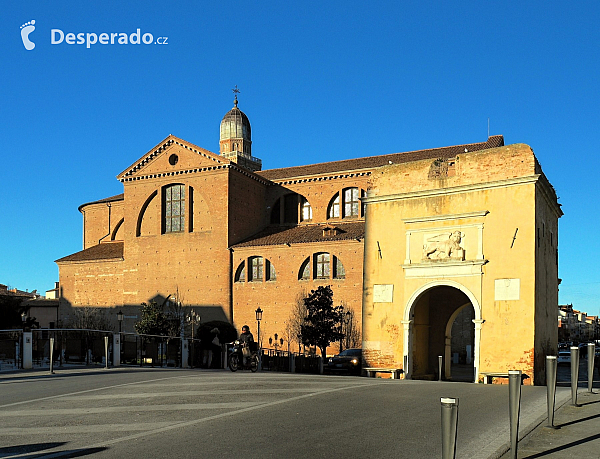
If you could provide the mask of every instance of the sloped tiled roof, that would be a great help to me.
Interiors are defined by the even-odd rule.
[[[121,240],[120,242],[112,242],[102,243],[81,251],[59,259],[55,261],[56,263],[67,262],[90,261],[118,259],[123,259],[123,252],[124,244]]]
[[[79,206],[78,208],[79,212],[84,207],[88,205],[95,204],[112,202],[125,200],[124,199],[124,193],[121,193],[121,194],[106,198],[91,202],[85,203]]]
[[[239,243],[232,246],[234,248],[276,245],[292,244],[360,239],[364,238],[365,230],[365,225],[364,221],[357,221],[357,222],[326,225],[301,225],[293,227],[268,227],[255,235]],[[323,230],[332,227],[338,229],[337,234],[330,236],[324,236]]]
[[[323,174],[354,170],[370,169],[393,163],[402,163],[427,159],[443,159],[450,158],[465,152],[465,148],[469,152],[504,146],[504,139],[502,135],[490,136],[485,142],[445,147],[408,152],[383,155],[344,160],[300,166],[260,171],[255,173],[269,180],[280,180],[288,178]]]

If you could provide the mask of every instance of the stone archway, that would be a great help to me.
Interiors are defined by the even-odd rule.
[[[474,317],[473,344],[473,382],[478,372],[479,364],[479,351],[481,324],[481,309],[479,303],[475,297],[467,288],[455,281],[446,280],[426,284],[414,292],[407,303],[405,308],[402,322],[404,326],[404,367],[407,371],[407,377],[414,379],[432,379],[438,376],[438,356],[443,355],[445,362],[444,367],[446,374],[450,375],[450,366],[451,327],[461,310],[468,306],[472,307]]]

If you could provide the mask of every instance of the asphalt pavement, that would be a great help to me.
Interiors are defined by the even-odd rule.
[[[441,457],[441,397],[459,398],[459,416],[456,458],[505,458],[509,447],[508,386],[426,381],[386,380],[373,378],[272,373],[230,372],[226,370],[145,369],[121,367],[117,369],[84,369],[58,370],[54,376],[42,371],[0,374],[0,458],[96,457],[101,458],[228,458],[242,456],[246,458],[348,458],[361,457],[432,458]],[[570,387],[558,387],[555,424],[562,425],[561,430],[542,431],[546,418],[546,387],[522,386],[519,457],[597,457],[598,420],[600,416],[600,394],[587,395],[584,387],[579,388],[581,407],[570,409]],[[591,447],[585,454],[569,456],[577,447]]]

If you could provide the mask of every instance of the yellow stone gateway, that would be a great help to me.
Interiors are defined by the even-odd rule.
[[[363,313],[363,353],[368,367],[401,368],[408,379],[435,379],[439,377],[439,356],[442,356],[442,379],[481,381],[507,374],[509,370],[520,370],[529,377],[525,383],[545,384],[545,356],[557,352],[558,258],[558,219],[563,215],[554,190],[544,175],[530,147],[523,143],[473,152],[465,151],[451,158],[427,159],[384,166],[373,172],[365,202],[366,214]]]

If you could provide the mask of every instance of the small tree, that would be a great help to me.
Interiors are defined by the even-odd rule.
[[[141,319],[133,325],[138,334],[158,335],[168,336],[172,326],[172,324],[167,314],[163,311],[163,307],[158,305],[155,301],[151,301],[148,303],[142,303],[141,314]]]
[[[341,307],[333,307],[333,292],[329,286],[319,286],[316,290],[312,290],[309,296],[303,300],[307,310],[307,314],[301,326],[301,331],[302,339],[304,344],[317,346],[321,351],[322,356],[326,357],[326,348],[333,342],[340,341],[344,336],[341,332],[340,326],[341,312]]]

